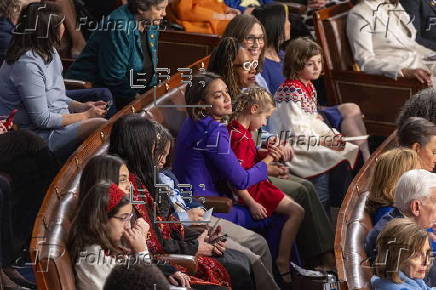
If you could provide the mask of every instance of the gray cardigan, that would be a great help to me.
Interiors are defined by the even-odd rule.
[[[44,61],[38,54],[28,51],[10,66],[4,62],[0,69],[0,115],[8,115],[14,108],[19,110],[15,117],[14,122],[21,127],[33,129],[50,129],[61,128],[63,119],[62,115],[70,113],[68,106],[72,100],[66,96],[62,73],[63,67],[59,55],[56,50],[53,56],[53,60],[47,65]]]

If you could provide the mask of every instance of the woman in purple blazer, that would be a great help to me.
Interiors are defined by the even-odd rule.
[[[267,164],[263,161],[258,163],[247,171],[242,167],[230,147],[230,140],[226,124],[221,122],[232,113],[231,99],[228,94],[226,85],[219,76],[212,73],[205,73],[198,76],[193,76],[192,85],[187,87],[185,95],[186,104],[192,106],[187,108],[188,116],[181,128],[176,139],[175,157],[173,169],[180,183],[191,184],[193,195],[210,196],[228,196],[232,199],[232,193],[230,187],[237,189],[244,189],[267,178]],[[269,243],[272,256],[276,257],[277,246],[284,217],[280,215],[274,215],[270,218],[254,221],[247,207],[240,205],[234,205],[228,213],[220,213],[214,215],[265,235]]]

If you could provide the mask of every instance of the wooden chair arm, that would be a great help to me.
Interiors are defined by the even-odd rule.
[[[214,213],[225,213],[229,212],[229,211],[232,206],[232,201],[231,199],[227,197],[217,196],[195,196],[197,197],[201,200],[206,208],[214,208]]]
[[[163,261],[166,262],[170,264],[177,264],[186,268],[189,272],[189,274],[195,274],[197,271],[198,267],[197,258],[196,256],[177,254],[163,254],[159,255],[156,255],[153,257],[159,261]]]
[[[64,79],[64,83],[66,88],[69,89],[81,89],[92,88],[92,84],[93,83],[84,81],[71,79]]]
[[[410,88],[414,90],[419,90],[423,89],[427,87],[426,85],[419,82],[418,80],[401,77],[397,78],[397,80],[385,76],[369,74],[365,72],[359,71],[338,71],[332,70],[332,78],[336,80],[348,81],[353,82],[360,83],[364,83],[376,85],[382,85],[396,87],[406,88]]]

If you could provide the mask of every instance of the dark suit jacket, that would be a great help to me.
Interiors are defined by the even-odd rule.
[[[6,55],[7,49],[8,51],[9,46],[12,36],[13,25],[8,19],[0,17],[0,67]]]
[[[410,16],[417,31],[416,40],[418,43],[432,50],[436,51],[436,1],[428,0],[400,0],[401,5],[403,6],[405,10]]]

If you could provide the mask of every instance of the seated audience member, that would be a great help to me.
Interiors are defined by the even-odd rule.
[[[417,152],[419,157],[422,168],[432,172],[435,170],[436,162],[436,125],[433,123],[423,118],[417,117],[411,117],[404,122],[397,132],[399,143],[402,146],[408,147]]]
[[[435,76],[436,68],[435,64],[426,62],[427,58],[436,53],[432,50],[422,46],[416,42],[416,30],[408,14],[404,12],[402,5],[396,0],[391,0],[387,2],[383,0],[364,0],[352,8],[348,14],[347,27],[347,34],[353,53],[354,59],[363,71],[373,74],[385,75],[385,76],[396,79],[398,77],[415,78],[422,83],[432,87],[432,77]]]
[[[436,89],[432,88],[427,88],[420,91],[407,100],[400,111],[399,116],[397,123],[397,127],[401,128],[407,119],[411,117],[419,117],[424,118],[436,125]]]
[[[97,183],[102,181],[115,184],[128,195],[131,191],[131,185],[129,179],[129,172],[127,166],[119,157],[108,155],[98,155],[100,156],[95,156],[89,160],[83,170],[80,181],[79,186],[78,204],[80,204],[92,190],[91,190]],[[188,277],[175,269],[172,265],[158,263],[159,270],[160,269],[173,285],[177,286],[186,284]]]
[[[434,51],[436,51],[436,24],[434,21],[436,18],[436,12],[432,1],[422,0],[416,0],[412,1],[404,0],[399,0],[404,9],[409,15],[409,16],[413,21],[414,26],[416,30],[416,42],[425,47]]]
[[[175,213],[180,221],[199,221],[203,220],[205,210],[201,203],[194,198],[189,201],[190,196],[184,193],[179,190],[179,182],[169,168],[171,163],[168,157],[173,155],[171,152],[174,146],[172,137],[170,132],[158,122],[154,122],[156,133],[156,144],[153,151],[155,156],[156,166],[159,170],[159,178],[162,184],[168,185],[170,191],[169,196]],[[229,235],[226,244],[227,248],[236,250],[245,254],[250,261],[253,271],[256,285],[256,289],[279,289],[271,274],[272,273],[271,264],[271,259],[270,255],[262,255],[269,256],[265,259],[241,244],[247,242],[241,239],[242,232],[250,232],[249,235],[255,235],[256,239],[266,243],[262,237],[251,232],[241,227],[233,224],[227,221],[223,221],[213,216],[210,219],[210,223],[221,227],[221,232]],[[234,241],[235,232],[239,239],[240,243]],[[228,230],[233,230],[229,234]],[[261,260],[266,260],[264,264]]]
[[[199,284],[203,283],[226,287],[231,285],[235,288],[252,288],[251,271],[249,260],[243,253],[227,248],[224,242],[209,243],[213,238],[206,230],[202,232],[185,226],[170,214],[170,203],[168,195],[162,193],[155,184],[162,184],[154,174],[154,169],[157,165],[157,159],[154,152],[157,142],[155,127],[151,121],[138,115],[126,115],[115,122],[111,132],[110,144],[108,152],[119,156],[125,160],[130,172],[130,179],[132,186],[135,212],[150,224],[150,238],[148,243],[150,250],[153,254],[183,254],[199,256],[198,263],[199,269],[195,275],[195,279],[202,279]],[[160,223],[158,222],[172,221],[177,223]]]
[[[229,22],[235,15],[240,14],[239,10],[227,6],[223,1],[213,0],[175,0],[168,6],[168,18],[173,21],[184,27],[185,31],[192,32],[221,35]]]
[[[340,134],[325,123],[318,112],[316,93],[311,81],[317,78],[321,72],[321,50],[317,44],[310,40],[305,38],[293,40],[289,45],[286,51],[284,73],[286,80],[279,88],[274,97],[277,108],[272,115],[269,121],[268,128],[270,132],[286,138],[292,144],[294,151],[294,158],[286,163],[292,173],[300,177],[309,179],[314,184],[321,201],[327,209],[331,207],[335,208],[339,207],[352,179],[352,169],[357,165],[359,150],[357,146],[348,142],[343,142]],[[361,146],[366,149],[366,156],[370,156],[365,143]],[[336,127],[340,126],[342,122],[336,122]],[[362,123],[364,133],[364,127]]]
[[[241,89],[258,85],[265,88],[267,85],[261,85],[262,79],[260,72],[256,74],[255,84],[252,80],[253,71],[260,71],[265,48],[266,36],[262,25],[253,15],[238,15],[227,26],[223,39],[213,53],[209,63],[209,70],[216,73],[220,74],[227,83],[230,90],[239,93]],[[334,269],[334,259],[332,254],[333,244],[333,231],[326,213],[319,200],[318,196],[312,183],[289,173],[289,170],[280,163],[268,165],[269,180],[289,197],[297,202],[305,211],[303,222],[297,235],[297,244],[306,245],[306,247],[300,247],[299,252],[304,262],[305,267],[309,268],[321,264]],[[248,71],[240,68],[240,64],[259,59],[259,65],[255,68],[251,67]],[[292,152],[290,146],[284,146],[284,151],[288,150],[288,155]],[[239,45],[226,37],[235,37]],[[231,85],[235,79],[237,85]]]
[[[423,279],[430,269],[432,252],[427,234],[413,219],[405,218],[403,219],[395,219],[389,222],[381,232],[377,240],[377,256],[375,266],[375,275],[371,279],[371,286],[375,289],[379,290],[422,289],[424,290],[435,289],[427,286]]]
[[[372,174],[369,187],[369,194],[365,206],[365,211],[371,216],[372,224],[376,224],[384,215],[393,209],[394,195],[394,189],[400,177],[407,171],[420,168],[420,162],[417,154],[412,150],[404,148],[395,148],[384,153],[379,156]]]
[[[251,132],[258,130],[261,126],[265,126],[267,118],[271,115],[275,108],[271,95],[264,88],[250,88],[237,96],[233,104],[234,110],[228,128],[232,150],[244,169],[250,169],[259,161],[269,159],[277,161],[283,158],[283,153],[279,146],[270,146],[265,155],[257,150]],[[237,194],[240,203],[245,204],[250,210],[250,212],[254,219],[262,219],[272,215],[273,212],[284,214],[287,218],[282,229],[278,256],[276,263],[280,274],[285,284],[290,284],[289,262],[292,243],[293,245],[304,215],[304,210],[293,200],[287,196],[268,180],[263,180],[243,190],[238,190]]]
[[[436,222],[436,174],[427,171],[422,169],[415,169],[405,172],[400,178],[396,186],[394,193],[394,209],[382,217],[369,232],[365,239],[364,249],[368,257],[372,260],[376,255],[376,244],[377,238],[388,222],[394,219],[408,217],[412,218],[421,228],[426,229],[431,228]]]
[[[291,42],[293,47],[288,46],[286,54],[281,48],[283,42],[290,39],[288,32],[288,21],[284,22],[287,18],[286,6],[278,5],[266,5],[265,7],[253,10],[253,13],[265,27],[267,38],[265,57],[261,71],[271,93],[276,94],[277,90],[289,77],[288,72],[296,69],[299,70],[304,68],[304,64],[308,63],[309,59],[317,54],[323,55],[320,47],[309,38],[305,38],[295,39]],[[334,127],[346,136],[359,136],[367,134],[362,118],[362,114],[358,105],[351,103],[344,103],[336,106],[319,108],[319,113],[327,123]],[[310,95],[315,94],[315,107],[318,108],[318,93],[317,88],[323,90],[323,87],[319,86],[315,87],[313,84],[319,81],[322,66],[317,66],[317,76],[311,78],[311,86],[307,89],[301,85],[300,75],[291,87],[303,89],[301,94]],[[364,161],[368,160],[370,153],[366,140],[352,142],[360,147]],[[300,90],[297,91],[293,90],[294,94],[300,94]],[[295,57],[294,54],[299,54],[299,57]],[[285,84],[290,88],[291,84]],[[301,57],[306,58],[303,62]]]
[[[109,27],[109,29],[97,29],[89,38],[86,46],[76,61],[71,65],[66,73],[66,77],[91,82],[96,87],[105,87],[111,90],[117,110],[119,110],[129,103],[138,95],[157,84],[157,77],[154,70],[157,64],[158,33],[159,25],[164,16],[168,0],[129,0],[127,5],[123,5],[111,13],[102,23],[103,27]],[[131,84],[137,85],[135,89]]]
[[[4,122],[0,122],[0,174],[5,173],[9,178],[5,183],[2,178],[0,186],[1,196],[0,214],[1,226],[0,230],[2,255],[0,257],[0,276],[12,280],[16,285],[31,288],[36,286],[20,275],[13,265],[30,258],[23,254],[30,242],[34,222],[49,185],[59,168],[55,158],[41,138],[32,132],[23,129],[16,131],[8,131],[9,125],[4,126]],[[4,276],[1,272],[5,273],[7,277]]]
[[[97,128],[107,121],[102,118],[106,112],[106,102],[94,102],[82,103],[71,99],[66,96],[62,75],[62,65],[55,47],[58,44],[64,30],[60,13],[57,5],[49,3],[32,3],[24,8],[21,13],[17,29],[18,33],[14,35],[4,63],[0,69],[0,115],[8,115],[12,110],[17,109],[16,124],[23,128],[29,128],[40,136],[47,142],[49,149],[55,153],[59,159],[65,160],[85,138]],[[34,30],[28,29],[36,23],[40,24]]]
[[[137,264],[128,266],[124,265],[119,265],[112,269],[111,273],[107,278],[103,290],[169,290],[169,283],[156,265]]]
[[[11,38],[12,40],[14,26],[17,22],[20,9],[21,5],[21,0],[12,0],[8,1],[6,0],[0,4],[0,67],[5,57],[10,44]]]
[[[69,250],[75,269],[78,289],[103,289],[104,284],[112,269],[118,264],[129,262],[142,263],[150,263],[151,261],[146,241],[146,236],[149,230],[149,225],[141,218],[132,223],[133,211],[128,194],[114,184],[99,183],[93,186],[79,204],[77,211],[72,221],[69,242]],[[86,257],[93,254],[98,258],[92,261]]]

